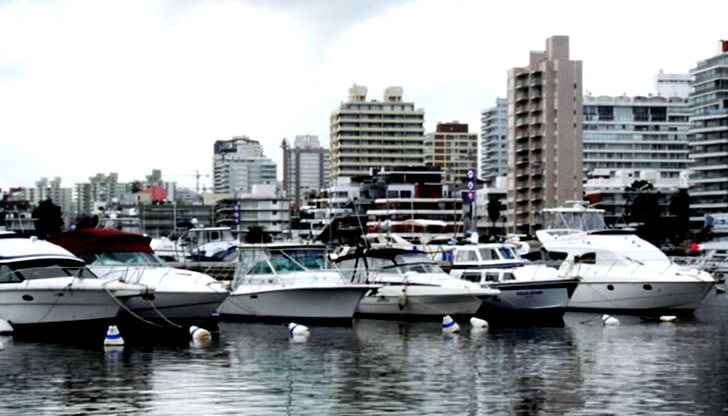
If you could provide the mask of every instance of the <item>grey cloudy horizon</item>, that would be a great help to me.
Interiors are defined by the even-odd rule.
[[[154,169],[162,169],[163,179],[193,188],[197,170],[209,186],[214,142],[244,134],[263,143],[266,155],[281,165],[280,141],[304,134],[318,135],[321,143],[328,147],[329,116],[347,96],[351,84],[366,85],[371,99],[380,99],[384,88],[397,85],[404,88],[404,99],[425,110],[426,131],[433,131],[436,123],[457,120],[468,123],[471,131],[480,132],[480,111],[493,106],[497,97],[505,97],[508,68],[528,65],[529,50],[543,50],[548,36],[569,35],[571,59],[583,61],[583,89],[595,95],[646,95],[652,92],[654,75],[661,69],[668,73],[686,73],[700,61],[716,54],[719,39],[728,37],[724,22],[727,2],[613,1],[606,8],[589,2],[487,2],[471,0],[343,1],[244,0],[99,2],[85,1],[4,1],[0,2],[0,88],[0,188],[31,186],[40,178],[61,176],[65,188],[100,173],[116,172],[123,183],[142,179]]]

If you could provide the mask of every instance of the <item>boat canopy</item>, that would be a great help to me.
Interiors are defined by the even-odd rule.
[[[73,231],[65,232],[47,237],[49,241],[65,248],[76,255],[100,254],[110,252],[135,252],[154,253],[150,245],[151,238],[138,234],[128,233],[110,229],[79,229]]]
[[[579,230],[587,232],[603,230],[607,229],[606,225],[603,218],[605,210],[600,209],[588,208],[580,204],[576,204],[572,207],[566,208],[552,208],[543,210],[544,229],[549,230],[567,229],[570,230]]]

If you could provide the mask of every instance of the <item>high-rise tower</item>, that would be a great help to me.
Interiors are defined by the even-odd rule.
[[[569,200],[579,200],[583,198],[582,181],[582,62],[569,60],[569,38],[565,36],[554,36],[546,40],[546,51],[531,52],[529,66],[509,69],[508,78],[508,188],[507,192],[509,228],[514,231],[532,232],[542,226],[542,209],[562,205]]]

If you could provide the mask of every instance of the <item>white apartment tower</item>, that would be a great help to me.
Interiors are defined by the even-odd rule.
[[[329,151],[321,146],[316,135],[297,135],[292,148],[285,138],[281,145],[283,152],[283,188],[293,205],[300,207],[307,204],[306,196],[312,191],[319,192],[328,187],[329,173]]]
[[[720,49],[717,55],[700,62],[690,72],[694,79],[690,96],[690,121],[691,127],[688,133],[690,156],[692,160],[690,183],[691,210],[695,216],[690,219],[694,222],[702,222],[705,214],[723,214],[728,216],[728,39],[720,42]]]
[[[500,176],[506,174],[507,170],[507,142],[506,138],[507,130],[507,100],[504,98],[497,98],[496,102],[496,106],[482,111],[481,114],[481,137],[480,172],[478,172],[480,178],[490,183],[494,183],[495,179]]]
[[[690,127],[689,119],[689,108],[687,99],[675,96],[671,97],[653,96],[648,97],[640,96],[633,97],[585,96],[583,103],[584,120],[583,125],[583,165],[586,176],[607,178],[613,176],[620,170],[649,170],[658,172],[658,177],[677,179],[682,171],[687,170],[690,164],[687,134]]]
[[[246,136],[238,136],[228,140],[219,140],[214,143],[213,172],[214,180],[213,187],[215,193],[250,193],[253,185],[261,184],[266,185],[275,185],[277,180],[276,164],[270,159],[265,157],[260,143]]]
[[[349,100],[341,104],[339,108],[332,113],[330,120],[330,140],[331,144],[330,173],[331,183],[335,184],[339,177],[369,175],[371,170],[386,168],[413,166],[424,166],[424,109],[415,109],[414,103],[402,101],[403,88],[399,87],[390,87],[385,89],[383,101],[372,100],[366,101],[367,87],[355,85],[349,89]]]
[[[569,200],[579,200],[583,198],[582,183],[582,62],[569,60],[569,38],[565,36],[554,36],[546,40],[546,51],[531,52],[529,66],[510,69],[508,75],[508,159],[507,208],[510,230],[530,233],[542,226],[542,209],[563,205]]]

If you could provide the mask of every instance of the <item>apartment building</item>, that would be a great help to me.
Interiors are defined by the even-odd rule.
[[[508,119],[507,123],[508,161],[507,208],[509,229],[515,232],[532,232],[542,226],[541,210],[562,205],[569,200],[582,200],[582,99],[582,62],[569,59],[569,38],[565,36],[554,36],[546,40],[546,51],[531,51],[529,65],[510,69],[508,75]]]
[[[415,108],[414,103],[403,101],[403,89],[399,87],[390,87],[385,89],[382,101],[372,100],[367,101],[367,87],[355,85],[349,89],[349,98],[330,116],[330,140],[331,146],[330,173],[331,183],[335,184],[339,177],[368,175],[374,170],[411,166],[424,166],[424,110]]]

